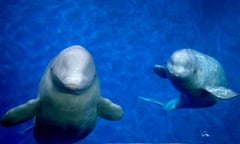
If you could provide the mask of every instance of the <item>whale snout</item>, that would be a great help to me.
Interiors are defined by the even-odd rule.
[[[176,77],[184,77],[185,74],[186,76],[186,69],[182,66],[169,66],[169,68],[168,69],[170,74]]]
[[[91,84],[92,83],[92,79],[86,78],[88,77],[80,76],[69,76],[65,78],[62,81],[63,84],[65,88],[72,90],[80,90],[88,88]]]
[[[192,75],[192,69],[180,64],[176,64],[168,63],[167,68],[168,68],[168,72],[169,76],[175,78],[180,79],[184,79]]]

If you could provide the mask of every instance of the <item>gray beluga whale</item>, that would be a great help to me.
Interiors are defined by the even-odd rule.
[[[170,58],[167,62],[167,66],[157,65],[154,66],[154,70],[156,74],[165,79],[169,79],[175,88],[181,93],[180,97],[171,100],[165,104],[156,100],[149,98],[139,96],[140,99],[160,105],[164,109],[168,111],[181,108],[197,108],[208,107],[213,105],[219,100],[224,100],[232,98],[239,95],[239,94],[230,89],[226,88],[227,83],[226,80],[225,73],[222,67],[218,61],[211,57],[205,54],[199,52],[192,49],[182,49],[174,52]]]
[[[1,126],[7,127],[19,124],[31,119],[34,118],[33,131],[33,135],[37,143],[44,144],[51,143],[74,143],[86,137],[94,128],[96,124],[98,116],[108,120],[121,120],[123,113],[122,107],[110,101],[110,100],[101,96],[99,81],[97,76],[93,59],[87,50],[80,46],[72,46],[65,49],[50,62],[39,84],[39,87],[36,99],[32,99],[25,103],[11,109],[4,114],[1,121]]]

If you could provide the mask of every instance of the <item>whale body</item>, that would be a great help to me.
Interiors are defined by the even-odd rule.
[[[123,113],[121,106],[113,103],[108,99],[101,97],[99,81],[97,76],[93,59],[87,50],[80,46],[71,46],[62,51],[49,63],[41,80],[39,86],[36,99],[32,99],[25,103],[11,109],[4,114],[1,121],[1,125],[5,127],[13,126],[34,118],[33,131],[33,135],[37,143],[43,144],[66,143],[73,143],[83,139],[95,128],[98,116],[108,120],[121,120]]]
[[[204,54],[192,49],[181,49],[174,52],[171,56],[167,62],[167,66],[157,65],[154,66],[154,70],[156,74],[165,79],[169,79],[175,88],[181,93],[180,97],[171,100],[165,104],[156,100],[149,98],[143,97],[139,97],[140,99],[160,105],[164,109],[168,111],[181,108],[200,108],[213,106],[218,100],[224,100],[232,98],[238,96],[238,93],[230,89],[226,88],[227,84],[225,73],[220,63],[216,60],[208,55]]]

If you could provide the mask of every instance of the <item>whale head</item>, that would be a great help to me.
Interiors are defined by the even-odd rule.
[[[180,80],[187,80],[188,78],[192,78],[196,72],[196,58],[190,49],[182,49],[173,53],[168,62],[167,61],[167,65],[168,73],[169,77]]]
[[[80,46],[71,46],[71,47],[64,49],[53,61],[50,67],[50,74],[51,72],[53,82],[57,85],[71,91],[80,91],[88,88],[93,82],[96,76],[96,72],[95,67],[93,60],[91,56],[87,50]]]

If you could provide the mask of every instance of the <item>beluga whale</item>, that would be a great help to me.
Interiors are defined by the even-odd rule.
[[[180,97],[175,98],[165,103],[160,102],[154,99],[149,98],[140,96],[140,99],[160,105],[164,110],[169,111],[182,108],[203,108],[212,106],[219,100],[225,100],[230,99],[239,95],[238,93],[226,87],[227,83],[224,70],[218,61],[211,57],[207,55],[192,49],[181,49],[174,52],[171,56],[167,62],[166,66],[158,65],[154,65],[154,70],[157,75],[164,79],[168,79],[172,84],[180,93]]]
[[[29,100],[29,101],[21,105],[15,107],[6,112],[1,119],[1,125],[5,127],[13,126],[34,118],[34,122],[32,127],[34,136],[36,143],[43,144],[67,144],[74,143],[83,139],[95,128],[98,117],[101,117],[108,120],[115,121],[122,119],[123,112],[122,107],[114,103],[109,99],[101,96],[99,80],[96,71],[93,59],[89,52],[85,48],[75,45],[62,50],[48,65],[43,76],[42,75],[37,94],[37,98]]]

